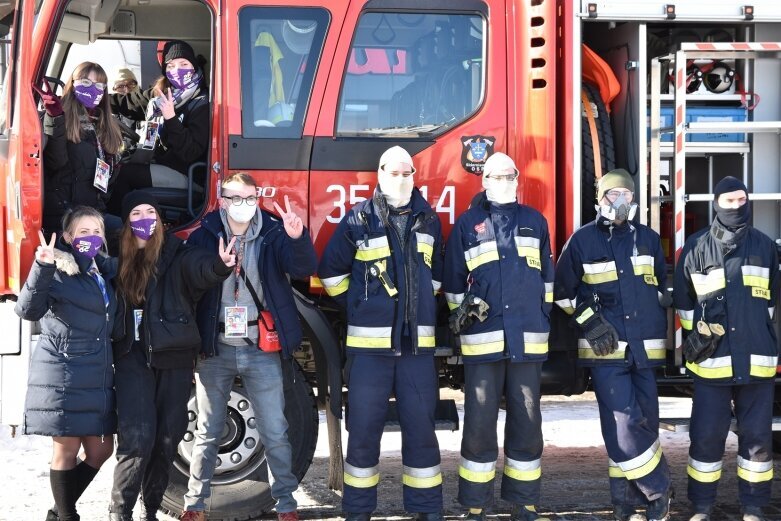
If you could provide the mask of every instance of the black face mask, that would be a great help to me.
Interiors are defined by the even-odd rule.
[[[714,203],[714,208],[721,223],[728,228],[738,228],[748,224],[751,216],[750,202],[745,202],[747,203],[735,209],[731,208],[723,208],[718,203]]]

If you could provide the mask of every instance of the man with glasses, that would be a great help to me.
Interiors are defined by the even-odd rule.
[[[260,439],[265,449],[265,456],[274,479],[271,489],[280,521],[298,520],[296,499],[292,496],[299,483],[292,470],[292,452],[287,434],[288,426],[284,413],[285,402],[281,358],[289,359],[300,346],[302,333],[288,277],[303,279],[315,273],[317,259],[309,234],[302,221],[291,209],[286,195],[284,209],[274,203],[279,217],[258,208],[257,188],[254,179],[244,173],[236,173],[224,180],[221,187],[221,208],[204,216],[200,228],[191,235],[189,243],[216,250],[221,237],[226,245],[235,237],[236,270],[221,286],[209,291],[198,304],[197,319],[202,341],[202,357],[195,370],[198,411],[197,429],[192,454],[188,490],[184,497],[185,511],[180,519],[191,521],[203,521],[225,422],[227,407],[234,380],[239,375],[255,412]],[[265,345],[261,334],[275,329],[278,335],[279,347]]]
[[[133,91],[138,91],[138,82],[133,72],[128,68],[119,68],[117,71],[113,86],[113,91],[118,94],[126,95]]]
[[[414,185],[415,170],[409,153],[398,145],[383,152],[379,162],[377,187],[372,198],[353,207],[340,223],[325,249],[318,271],[324,288],[346,312],[347,325],[345,378],[348,383],[347,429],[350,433],[344,470],[344,491],[342,506],[348,521],[368,521],[377,504],[380,445],[391,395],[395,395],[395,402],[402,431],[403,492],[404,508],[419,520],[442,521],[442,480],[438,442],[435,432],[435,411],[438,395],[438,378],[434,360],[436,313],[435,295],[441,285],[442,251],[441,225],[438,217]]]
[[[668,520],[671,491],[670,472],[658,439],[659,416],[655,369],[665,363],[667,343],[667,307],[671,306],[671,298],[666,290],[666,266],[659,235],[646,226],[632,222],[638,206],[634,202],[634,182],[627,171],[618,169],[607,173],[599,180],[597,192],[597,219],[576,231],[565,246],[557,263],[554,293],[556,304],[572,317],[572,324],[579,330],[578,357],[580,364],[590,368],[591,379],[599,407],[602,432],[609,458],[609,473],[614,517],[615,521],[638,521],[647,519],[636,512],[635,506],[644,506],[648,521]]]
[[[469,509],[466,520],[485,520],[485,509],[493,503],[496,461],[498,456],[497,431],[498,413],[504,394],[507,414],[504,443],[504,474],[501,479],[501,498],[513,504],[512,521],[543,520],[536,511],[540,496],[541,458],[543,447],[540,408],[540,389],[541,367],[548,354],[549,314],[552,304],[554,271],[550,247],[547,221],[537,210],[517,202],[519,173],[512,159],[504,153],[496,152],[485,161],[482,180],[484,191],[473,200],[471,207],[457,219],[446,248],[443,288],[451,312],[450,323],[453,332],[459,335],[465,382],[464,426],[459,471],[459,502]]]

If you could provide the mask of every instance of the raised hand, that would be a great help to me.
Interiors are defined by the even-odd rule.
[[[49,116],[54,117],[60,116],[64,113],[60,99],[57,95],[50,91],[48,81],[44,80],[43,85],[45,90],[40,89],[35,85],[33,85],[33,89],[40,95],[46,112]]]
[[[35,252],[36,258],[37,261],[43,264],[54,264],[54,246],[56,242],[56,234],[52,233],[51,240],[48,244],[42,232],[39,229],[38,234],[40,243]]]
[[[158,98],[157,106],[160,110],[163,117],[166,120],[176,117],[174,101],[170,87],[165,95],[159,88],[155,88],[155,93]]]
[[[226,248],[222,237],[219,238],[219,255],[222,260],[227,267],[231,267],[235,266],[236,262],[236,256],[233,252],[234,242],[235,244],[236,237],[234,236],[228,244]]]
[[[284,198],[285,204],[285,211],[275,202],[273,202],[275,209],[282,219],[285,230],[289,237],[293,239],[297,239],[301,237],[303,233],[303,223],[300,217],[295,213],[291,209],[287,194]]]

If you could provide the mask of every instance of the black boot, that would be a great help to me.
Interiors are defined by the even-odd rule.
[[[109,513],[109,521],[133,521],[132,514],[113,513]]]
[[[45,519],[45,521],[59,521],[59,519],[56,508],[56,505],[51,509],[47,511],[47,515]]]
[[[433,513],[418,513],[416,517],[416,521],[444,521],[442,514],[438,512]]]
[[[367,512],[359,513],[350,513],[346,513],[345,521],[370,521],[371,517],[371,513],[365,513]]]

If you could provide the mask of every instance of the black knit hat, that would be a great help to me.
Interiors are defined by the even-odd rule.
[[[742,181],[732,176],[727,176],[717,183],[717,184],[714,188],[714,200],[718,200],[719,196],[723,194],[739,190],[743,190],[748,197],[748,189]]]
[[[197,69],[199,65],[193,49],[188,43],[180,40],[172,40],[167,42],[163,48],[162,54],[163,58],[161,66],[163,74],[166,70],[166,64],[170,61],[177,58],[182,58],[186,59]]]
[[[148,204],[154,207],[159,216],[160,213],[158,200],[149,192],[145,190],[135,190],[128,193],[123,197],[122,204],[122,213],[121,217],[123,222],[127,222],[130,212],[136,207],[142,204]]]

